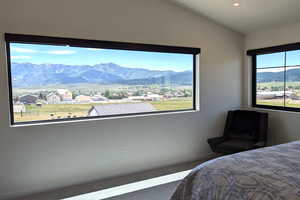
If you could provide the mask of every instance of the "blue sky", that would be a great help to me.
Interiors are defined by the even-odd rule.
[[[281,53],[276,53],[260,55],[257,56],[257,68],[274,67],[280,67],[285,66],[285,52],[279,52]],[[300,66],[300,50],[295,50],[297,51],[287,51],[286,54],[286,65],[289,66]]]
[[[85,48],[61,46],[48,45],[30,44],[10,43],[11,51],[11,61],[20,63],[27,62],[37,64],[49,63],[54,64],[79,65],[93,65],[101,63],[107,63],[111,62],[126,67],[144,68],[154,70],[163,70],[184,71],[193,69],[193,56],[186,54],[164,53],[135,51],[119,50],[101,49]]]

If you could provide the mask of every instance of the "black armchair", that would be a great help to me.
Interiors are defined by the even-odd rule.
[[[209,139],[207,141],[213,151],[214,152],[224,154],[230,154],[245,151],[262,147],[265,147],[267,143],[268,113],[262,113],[254,111],[240,110],[234,111],[229,111],[227,116],[226,123],[224,130],[223,136]]]

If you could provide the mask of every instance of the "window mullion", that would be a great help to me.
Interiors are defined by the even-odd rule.
[[[286,108],[286,56],[287,54],[285,50],[284,63],[284,108]]]

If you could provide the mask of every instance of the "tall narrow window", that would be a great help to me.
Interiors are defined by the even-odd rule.
[[[253,75],[252,86],[252,106],[257,107],[275,109],[293,111],[300,111],[300,44],[296,43],[297,44],[291,44],[261,49],[251,50],[247,51],[248,55],[252,56],[252,71]]]
[[[197,57],[200,53],[200,49],[196,48],[141,44],[117,42],[86,40],[38,36],[6,34],[8,67],[10,91],[11,124],[28,124],[46,122],[89,119],[151,114],[197,110],[197,87],[196,83]]]

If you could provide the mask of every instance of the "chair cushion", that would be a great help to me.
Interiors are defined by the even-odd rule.
[[[255,142],[250,140],[236,139],[230,139],[218,145],[217,146],[218,149],[222,149],[226,151],[231,151],[236,152],[249,150],[254,148]]]
[[[248,140],[255,140],[257,137],[256,131],[254,130],[252,131],[247,131],[237,132],[233,132],[233,131],[229,133],[231,139],[239,139],[243,140],[241,139]]]

